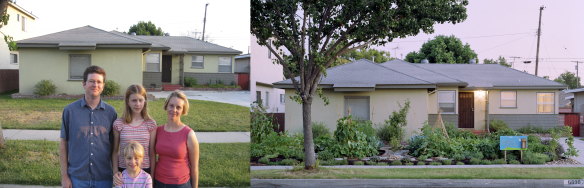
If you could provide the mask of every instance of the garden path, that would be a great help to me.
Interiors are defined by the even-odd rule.
[[[584,141],[579,139],[583,139],[584,137],[575,137],[574,140],[574,146],[579,152],[578,151],[579,156],[577,157],[570,157],[573,159],[581,163],[582,164],[584,164]],[[567,145],[565,142],[566,138],[560,138],[559,143],[560,141],[560,143],[564,149],[564,151],[567,147]]]

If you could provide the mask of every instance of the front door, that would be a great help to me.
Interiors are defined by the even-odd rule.
[[[459,95],[459,122],[458,127],[461,128],[474,128],[474,93],[472,92],[460,92]]]
[[[172,78],[171,76],[172,74],[172,56],[168,55],[163,55],[162,58],[162,82],[167,82],[165,83],[171,82]]]

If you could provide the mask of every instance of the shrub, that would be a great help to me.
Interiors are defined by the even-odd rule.
[[[497,131],[502,130],[509,129],[509,128],[505,122],[501,120],[492,120],[489,125],[490,125],[490,128],[496,132],[499,132]]]
[[[460,161],[465,159],[465,156],[462,154],[456,154],[452,156],[452,160],[453,159],[457,161]]]
[[[251,142],[254,143],[261,143],[264,137],[273,132],[274,132],[275,126],[273,123],[273,118],[270,116],[266,115],[266,112],[264,108],[260,105],[252,105],[251,120]]]
[[[335,160],[335,165],[348,165],[348,163],[349,165],[348,160],[344,159],[342,160]]]
[[[442,165],[442,163],[437,161],[433,161],[428,164],[430,165]]]
[[[326,127],[324,123],[320,122],[313,122],[312,125],[312,129],[313,137],[314,139],[325,136],[330,136],[330,132],[328,128]]]
[[[504,160],[506,159],[496,159],[492,161],[492,164],[506,164],[508,163]]]
[[[519,161],[515,160],[511,160],[510,159],[509,164],[521,164]]]
[[[524,164],[545,164],[549,159],[548,155],[540,153],[536,153],[527,151],[524,154],[523,160]]]
[[[258,162],[264,164],[268,164],[270,161],[268,157],[266,156],[263,157],[258,160]]]
[[[529,125],[526,126],[518,129],[517,128],[517,132],[525,134],[542,133],[548,133],[549,131],[544,129],[540,127],[536,127]]]
[[[374,161],[365,161],[365,164],[368,165],[378,165],[378,163]]]
[[[423,161],[419,161],[415,164],[418,165],[422,166],[427,164]]]
[[[377,150],[378,142],[376,138],[367,135],[363,132],[359,131],[356,124],[352,120],[350,114],[349,116],[341,118],[337,121],[337,128],[334,133],[334,137],[338,144],[333,145],[331,149],[335,155],[335,156],[339,156],[353,158],[359,158],[376,155],[378,151]]]
[[[184,79],[184,83],[186,87],[193,87],[197,85],[197,79],[190,77],[185,77]]]
[[[290,136],[286,133],[281,133],[271,132],[263,138],[263,139],[260,143],[256,143],[252,142],[250,152],[251,157],[273,156],[275,157],[281,155],[285,158],[303,159],[304,155],[303,148],[303,139],[300,135],[294,136]]]
[[[459,161],[455,163],[457,164],[455,165],[464,165],[466,164],[460,161]]]
[[[415,164],[411,162],[410,162],[405,163],[406,166],[411,166]]]
[[[401,161],[399,160],[395,160],[391,162],[391,165],[397,165],[395,166],[399,165],[402,165]]]
[[[489,160],[481,160],[480,163],[482,165],[490,165],[493,163]]]
[[[441,161],[444,165],[452,165],[452,160],[450,159],[446,159]]]
[[[34,89],[34,93],[35,95],[44,96],[51,95],[55,93],[56,91],[56,87],[51,80],[41,80],[35,85]]]
[[[364,162],[362,161],[356,161],[352,164],[357,165],[364,165]]]
[[[481,163],[481,159],[475,158],[471,158],[470,160],[470,164],[475,165],[477,165]]]
[[[427,155],[426,155],[422,155],[417,158],[419,161],[424,161],[429,158],[428,157]]]
[[[282,159],[284,160],[280,161],[280,165],[294,166],[295,165],[299,163],[299,161],[292,159]]]
[[[333,153],[329,150],[323,150],[325,151],[318,152],[317,155],[318,159],[325,161],[327,160],[331,160],[335,157]]]
[[[114,96],[119,94],[120,92],[120,85],[114,81],[112,80],[107,80],[106,79],[105,84],[102,94],[104,96]]]
[[[390,145],[392,149],[396,150],[400,148],[404,135],[404,128],[407,124],[407,114],[409,110],[410,106],[410,101],[405,101],[403,108],[399,103],[400,109],[399,111],[393,111],[391,116],[386,120],[382,127],[378,130],[378,134],[379,138],[385,141]]]

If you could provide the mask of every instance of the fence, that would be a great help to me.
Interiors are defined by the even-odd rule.
[[[1,69],[0,72],[0,93],[3,93],[9,91],[15,90],[19,88],[19,70],[17,69]]]

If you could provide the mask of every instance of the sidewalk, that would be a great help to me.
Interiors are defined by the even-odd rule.
[[[560,187],[564,187],[566,180],[556,179],[414,179],[416,180],[408,179],[251,179],[251,187],[278,187],[282,188],[287,187],[316,187],[320,188],[337,187],[522,187],[537,188]]]
[[[56,141],[60,141],[60,130],[33,130],[11,129],[3,129],[3,134],[6,140],[41,140]],[[231,143],[250,142],[250,132],[196,132],[199,143]]]
[[[574,146],[578,151],[579,156],[575,157],[569,157],[581,163],[582,164],[584,164],[584,141],[580,140],[584,137],[575,137],[574,140]],[[563,137],[559,139],[559,142],[565,150],[567,149],[567,145],[565,142],[566,138],[564,137]]]

